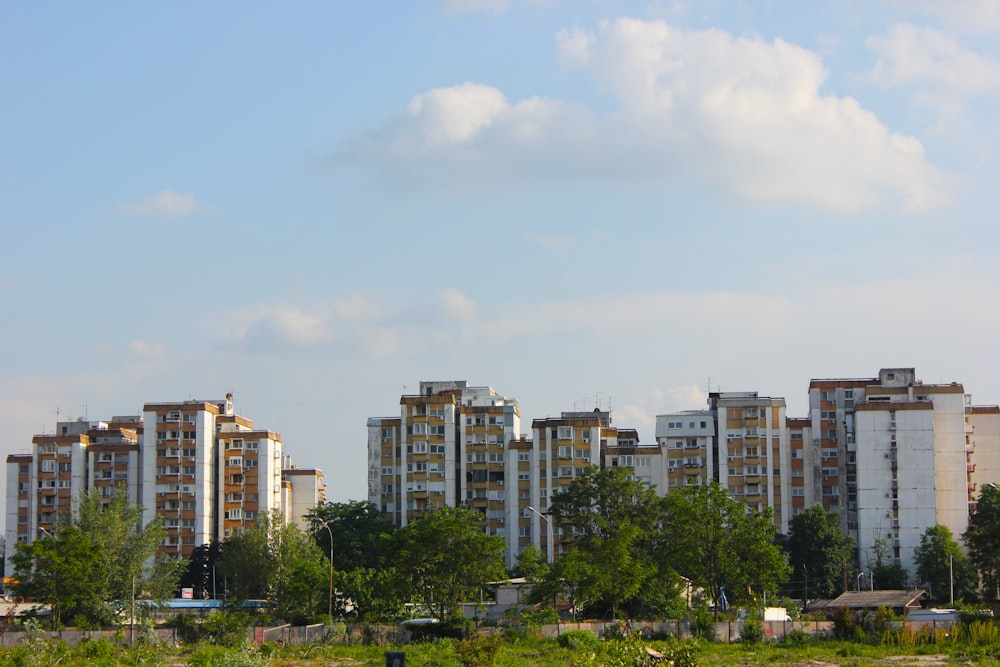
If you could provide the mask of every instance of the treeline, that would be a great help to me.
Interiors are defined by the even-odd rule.
[[[198,547],[187,562],[155,556],[166,532],[159,518],[142,527],[142,508],[129,505],[123,492],[107,501],[94,492],[80,497],[73,518],[63,518],[52,532],[30,544],[18,543],[13,559],[16,596],[50,605],[52,626],[110,626],[147,613],[149,606],[178,595],[181,588],[194,588],[196,598],[220,597],[230,601],[265,600],[270,617],[298,624],[335,618],[366,623],[394,622],[411,615],[412,603],[442,622],[460,618],[461,603],[480,600],[489,583],[520,575],[532,582],[531,601],[554,612],[556,604],[586,618],[680,618],[694,609],[724,611],[729,607],[756,607],[783,596],[830,598],[865,581],[867,587],[898,588],[907,584],[908,574],[893,563],[887,543],[875,548],[862,572],[857,569],[850,540],[839,529],[839,519],[816,505],[790,520],[788,535],[778,535],[771,512],[746,506],[716,483],[678,487],[663,497],[622,468],[592,469],[550,499],[543,530],[551,526],[561,550],[553,563],[535,546],[522,551],[513,572],[507,572],[503,560],[504,538],[482,532],[483,514],[467,507],[427,510],[404,528],[387,524],[377,506],[361,501],[320,505],[309,514],[313,529],[306,533],[276,514],[262,516],[253,526],[223,542]],[[916,553],[916,581],[929,584],[935,599],[973,601],[980,590],[993,593],[1000,581],[1000,492],[989,484],[983,488],[964,537],[969,558],[944,526],[929,526]]]

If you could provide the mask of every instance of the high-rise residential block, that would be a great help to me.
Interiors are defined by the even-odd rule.
[[[30,542],[55,530],[58,521],[73,514],[78,496],[93,489],[106,499],[123,488],[130,503],[144,507],[144,524],[159,516],[168,532],[159,553],[184,558],[197,546],[224,539],[252,524],[262,512],[279,511],[294,520],[325,499],[321,471],[309,470],[310,483],[296,483],[307,476],[290,471],[296,482],[283,484],[284,458],[280,434],[256,428],[251,420],[234,413],[231,394],[223,400],[146,403],[142,414],[94,422],[83,420],[57,422],[55,433],[34,436],[30,452],[7,457],[7,500],[6,543]]]

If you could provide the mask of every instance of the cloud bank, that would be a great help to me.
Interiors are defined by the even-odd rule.
[[[175,217],[191,215],[197,213],[211,212],[215,208],[198,202],[192,193],[181,194],[168,190],[163,190],[148,197],[142,201],[120,205],[119,210],[124,213],[150,217]]]
[[[677,182],[711,184],[736,197],[755,202],[792,202],[850,211],[885,204],[923,210],[948,200],[943,176],[926,158],[919,139],[893,132],[854,99],[821,92],[827,74],[818,54],[786,42],[736,37],[722,30],[683,30],[661,21],[622,19],[602,23],[596,32],[564,29],[557,37],[560,60],[587,73],[595,85],[612,93],[619,106],[615,112],[597,116],[590,108],[560,100],[535,97],[513,102],[498,88],[472,81],[415,95],[405,110],[388,116],[377,127],[351,138],[339,148],[337,159],[366,164],[383,173],[409,172],[425,179],[536,182],[583,179],[650,184]]]

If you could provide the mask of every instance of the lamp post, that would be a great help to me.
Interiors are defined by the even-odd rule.
[[[856,589],[859,593],[860,591],[860,582],[861,580],[865,575],[866,574],[862,571],[858,573],[856,583]]]
[[[334,564],[334,542],[332,530],[328,523],[318,518],[314,519],[327,530],[330,542],[329,569],[328,614],[331,621],[332,619],[333,578]]]
[[[527,510],[535,514],[545,521],[547,525],[548,547],[548,560],[550,567],[554,562],[554,535],[553,526],[550,518],[546,515],[539,512],[538,510],[531,506],[527,506]]]

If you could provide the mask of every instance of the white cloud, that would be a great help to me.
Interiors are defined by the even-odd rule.
[[[308,347],[328,342],[334,338],[334,332],[328,315],[319,311],[307,311],[296,307],[286,306],[266,307],[246,316],[244,324],[239,325],[231,333],[231,338],[239,342],[262,348],[281,347]]]
[[[918,9],[947,23],[956,28],[975,33],[983,33],[1000,32],[1000,4],[993,0],[892,0],[891,4],[899,5],[907,9]]]
[[[538,5],[545,4],[550,0],[441,0],[446,10],[456,12],[479,11],[489,11],[500,14],[515,4],[530,5]]]
[[[140,340],[136,339],[129,343],[129,349],[133,356],[144,358],[163,358],[166,354],[166,347],[160,342]]]
[[[385,173],[409,173],[447,183],[473,179],[490,184],[514,180],[533,183],[570,178],[657,183],[667,181],[710,183],[750,201],[806,203],[849,211],[888,202],[919,210],[946,201],[943,175],[927,161],[917,138],[894,133],[853,98],[819,94],[827,74],[818,55],[791,43],[734,37],[722,30],[680,30],[662,22],[622,19],[602,24],[597,34],[574,29],[558,33],[561,59],[584,69],[599,86],[614,92],[620,111],[597,118],[588,108],[537,97],[511,103],[500,90],[483,84],[466,83],[417,95],[405,112],[389,116],[377,129],[344,143],[338,157],[369,164]]]
[[[953,37],[929,27],[921,27],[909,24],[891,26],[886,35],[868,37],[867,45],[880,55],[871,77],[875,82],[884,85],[904,85],[929,86],[958,94],[969,95],[1000,92],[1000,63],[965,48]]]
[[[163,190],[148,197],[142,201],[124,204],[118,207],[121,212],[143,216],[160,217],[174,217],[190,215],[197,213],[210,212],[215,209],[211,205],[201,204],[196,201],[195,195],[190,193],[182,194],[167,190]]]
[[[473,319],[476,313],[476,308],[474,302],[467,296],[463,293],[457,290],[449,288],[441,289],[438,295],[439,302],[444,313],[454,320],[467,321]]]

